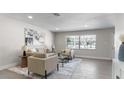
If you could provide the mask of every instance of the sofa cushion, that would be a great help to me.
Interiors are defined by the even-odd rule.
[[[66,54],[67,53],[70,53],[71,49],[65,49]]]
[[[44,48],[40,48],[39,51],[39,53],[43,53],[42,54],[46,53],[46,49]]]
[[[46,57],[50,57],[56,55],[55,53],[48,53],[47,52]]]

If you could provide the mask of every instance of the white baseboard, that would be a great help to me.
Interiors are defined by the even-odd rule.
[[[112,58],[100,57],[96,57],[88,56],[84,56],[76,55],[76,57],[85,58],[95,59],[108,60],[112,60]]]
[[[0,65],[0,70],[6,69],[10,67],[16,66],[18,63],[17,61],[17,63],[13,63],[1,66]]]

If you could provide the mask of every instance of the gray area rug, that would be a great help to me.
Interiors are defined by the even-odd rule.
[[[72,60],[71,59],[68,63],[64,63],[64,67],[63,68],[61,62],[59,66],[59,71],[55,71],[51,73],[48,75],[48,79],[70,79],[71,78],[73,73],[78,66],[80,65],[81,59],[77,58],[76,58]],[[25,76],[32,79],[41,79],[41,76],[33,73],[30,73],[30,75],[28,75],[28,69],[26,68],[22,68],[19,66],[15,66],[17,67],[12,67],[7,70],[9,70],[17,73]],[[42,78],[44,78],[43,75]]]

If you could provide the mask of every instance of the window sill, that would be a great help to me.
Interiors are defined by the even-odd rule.
[[[95,49],[72,49],[75,50],[97,50]]]

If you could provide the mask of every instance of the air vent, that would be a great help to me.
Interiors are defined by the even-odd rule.
[[[61,16],[60,15],[59,13],[53,13],[53,15],[57,16]]]

